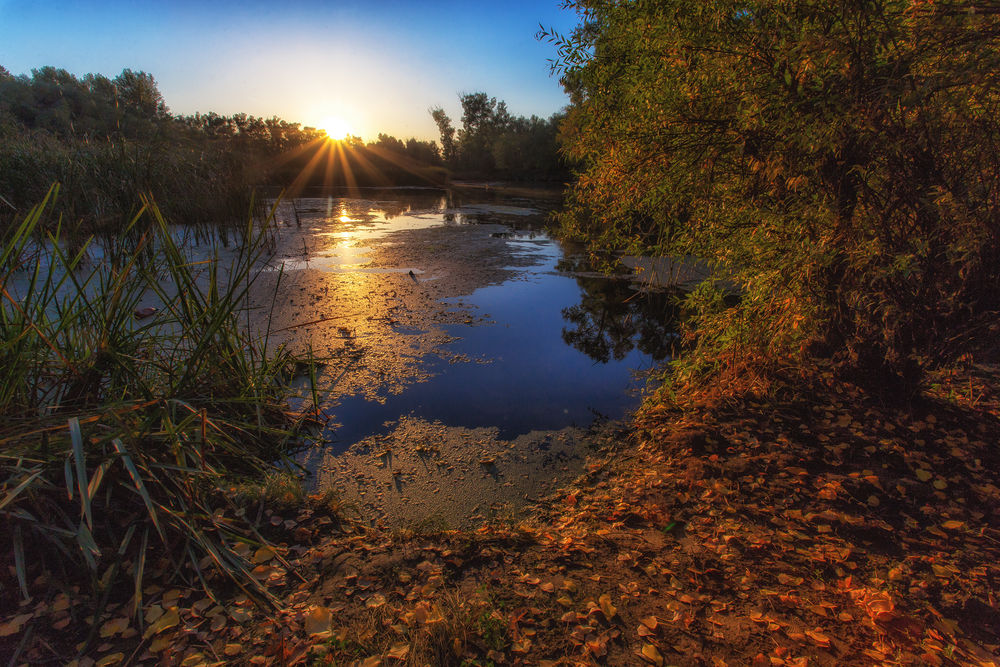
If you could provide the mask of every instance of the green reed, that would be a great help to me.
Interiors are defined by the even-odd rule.
[[[227,267],[217,259],[193,264],[172,237],[161,211],[148,198],[120,236],[131,243],[111,243],[100,262],[88,262],[88,242],[72,250],[57,225],[42,232],[56,195],[55,189],[2,239],[0,261],[0,553],[16,576],[0,587],[0,608],[55,588],[81,585],[102,601],[131,599],[133,612],[140,610],[144,579],[153,574],[213,590],[213,582],[231,581],[262,602],[268,597],[234,547],[240,541],[257,544],[265,541],[227,491],[240,482],[265,478],[278,470],[295,468],[286,454],[303,440],[302,418],[287,406],[295,371],[313,363],[270,344],[248,327],[249,296],[259,276],[274,210],[262,221],[249,219]],[[133,311],[153,294],[164,305],[155,316],[137,321]]]

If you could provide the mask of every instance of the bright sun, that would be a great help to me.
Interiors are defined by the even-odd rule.
[[[331,116],[324,119],[320,124],[320,129],[326,132],[327,136],[332,139],[339,140],[345,139],[351,132],[351,128],[341,117]]]

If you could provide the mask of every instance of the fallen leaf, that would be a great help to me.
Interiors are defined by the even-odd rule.
[[[806,630],[805,633],[809,637],[820,646],[827,647],[830,645],[830,637],[819,631],[810,630]]]
[[[231,643],[225,645],[223,653],[227,656],[232,657],[239,654],[242,650],[242,645],[237,643]]]
[[[942,527],[951,530],[962,530],[965,526],[965,522],[957,520],[950,520],[942,523]]]
[[[333,618],[331,609],[324,606],[315,606],[307,612],[304,621],[304,628],[307,633],[311,635],[316,635],[330,632]]]
[[[26,622],[32,618],[33,614],[22,614],[15,617],[6,623],[0,625],[0,637],[5,637],[19,633]]]
[[[106,667],[117,664],[124,660],[125,656],[124,653],[115,653],[103,657],[95,663],[95,667]]]
[[[599,605],[606,618],[610,621],[617,615],[617,608],[612,604],[610,596],[607,594],[602,594],[599,598]]]
[[[381,593],[376,593],[369,598],[365,603],[366,607],[371,609],[375,609],[382,606],[386,603],[386,598]]]
[[[263,564],[273,559],[275,555],[274,551],[268,547],[260,547],[254,554],[252,561],[253,564]]]
[[[143,634],[143,638],[147,639],[179,624],[179,615],[176,607],[171,607],[168,611],[163,614],[155,623],[149,626]]]
[[[387,657],[402,661],[405,660],[410,650],[410,644],[398,644],[392,646],[388,652]]]
[[[640,623],[644,626],[651,630],[655,630],[658,626],[659,622],[658,618],[654,616],[650,616],[640,619]]]
[[[651,644],[645,644],[642,648],[640,652],[641,657],[650,663],[658,666],[663,665],[664,661],[663,657],[655,646]]]
[[[124,632],[129,627],[129,619],[126,617],[120,617],[109,621],[102,625],[100,629],[100,638],[107,638]]]
[[[526,638],[514,642],[511,647],[511,651],[515,653],[525,654],[529,652],[532,644],[531,639]]]

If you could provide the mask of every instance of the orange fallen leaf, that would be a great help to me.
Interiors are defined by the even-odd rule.
[[[6,637],[20,632],[25,623],[33,617],[33,614],[23,614],[16,616],[6,623],[0,625],[0,637]]]
[[[827,647],[830,645],[830,637],[819,631],[811,630],[806,630],[804,633],[820,646]]]

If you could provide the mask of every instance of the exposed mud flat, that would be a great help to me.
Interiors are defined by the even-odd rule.
[[[577,476],[583,469],[585,430],[572,428],[550,431],[536,431],[508,440],[499,438],[496,429],[454,427],[405,416],[394,424],[388,434],[367,437],[340,454],[321,453],[317,467],[320,487],[338,489],[345,511],[379,525],[453,529],[474,527],[485,521],[514,519],[521,515],[524,508],[554,491],[557,486]]]

